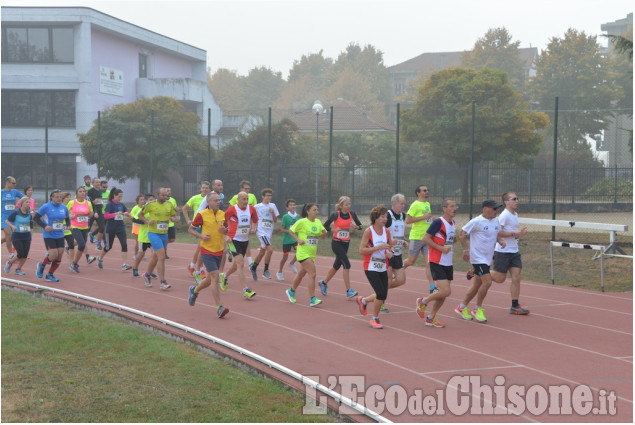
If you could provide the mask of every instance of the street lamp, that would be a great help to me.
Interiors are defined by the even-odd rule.
[[[315,168],[315,203],[318,204],[318,172],[319,160],[318,156],[319,148],[319,116],[324,110],[322,103],[318,100],[316,100],[312,108],[313,111],[316,115],[316,144],[315,163],[316,161]]]

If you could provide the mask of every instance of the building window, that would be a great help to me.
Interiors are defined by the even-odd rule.
[[[139,54],[139,78],[147,78],[148,75],[147,70],[147,59],[148,59],[147,55],[143,54]]]
[[[51,127],[75,128],[75,103],[76,91],[46,91],[24,90],[2,90],[2,111],[1,115],[2,127],[44,127],[47,123]]]
[[[24,26],[2,26],[2,63],[73,63],[74,59],[74,50],[73,27],[65,27]]]
[[[47,186],[45,170],[45,154],[11,153],[3,152],[1,163],[4,175],[10,175],[15,177],[18,184],[17,189],[21,191],[28,185],[33,186],[35,190],[46,190]],[[74,194],[74,189],[80,184],[76,180],[76,154],[49,154],[48,173],[49,171],[48,186],[49,189],[58,188],[64,190],[69,190]]]

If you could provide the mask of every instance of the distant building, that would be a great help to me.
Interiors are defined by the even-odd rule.
[[[300,112],[288,117],[293,122],[298,126],[300,132],[310,133],[311,132],[315,133],[318,122],[320,130],[328,130],[330,125],[330,107],[333,106],[333,133],[353,132],[395,133],[397,129],[383,118],[377,117],[350,102],[340,98],[331,103],[324,103],[324,111],[318,116],[311,110]]]
[[[388,67],[390,83],[393,89],[393,96],[397,97],[406,93],[407,85],[408,81],[416,78],[423,71],[427,71],[431,73],[437,72],[447,68],[462,66],[462,55],[466,52],[435,52],[433,53],[424,53],[418,56],[398,64]],[[526,78],[535,75],[533,68],[534,62],[538,55],[538,49],[533,47],[528,48],[519,48],[519,54],[523,61],[523,70]],[[391,105],[389,114],[391,122],[395,122],[396,109],[394,105]]]
[[[604,135],[601,150],[598,154],[598,158],[603,160],[605,166],[610,167],[620,166],[630,167],[633,163],[633,158],[632,154],[629,150],[629,141],[632,137],[633,124],[632,109],[629,111],[616,111],[614,118],[608,128],[604,131]],[[629,13],[625,18],[610,22],[601,25],[601,30],[604,31],[609,35],[617,36],[622,35],[633,27],[633,13]],[[614,54],[612,47],[612,43],[608,42],[609,47],[606,53],[610,55]],[[631,106],[633,93],[628,93],[631,97]]]
[[[214,135],[221,126],[221,111],[207,86],[206,51],[159,34],[87,7],[2,7],[2,128],[2,172],[17,177],[19,188],[29,184],[41,192],[45,187],[44,159],[45,147],[45,123],[49,125],[48,148],[50,161],[49,186],[70,190],[76,188],[85,174],[96,176],[96,166],[86,164],[81,155],[77,134],[89,131],[99,112],[116,104],[135,102],[143,97],[168,96],[179,100],[187,109],[201,116],[203,135],[207,129],[207,109],[211,109],[211,130]],[[124,193],[133,197],[138,191],[138,182],[129,182],[130,191]]]

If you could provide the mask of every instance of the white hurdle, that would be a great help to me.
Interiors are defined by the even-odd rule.
[[[582,222],[559,220],[528,218],[519,217],[518,222],[522,224],[537,225],[541,226],[574,228],[599,230],[609,232],[609,246],[550,241],[551,267],[551,272],[552,284],[555,284],[554,271],[553,247],[556,246],[569,248],[588,249],[599,251],[594,255],[593,260],[600,258],[601,268],[601,289],[604,293],[604,256],[613,257],[634,258],[625,253],[617,244],[617,232],[624,232],[628,230],[628,226],[602,223]],[[614,254],[617,249],[622,255]]]
[[[605,251],[606,247],[601,245],[595,245],[575,243],[562,242],[550,241],[551,274],[552,285],[555,285],[554,268],[554,264],[553,247],[556,246],[568,248],[586,249],[590,249],[599,251],[598,255],[600,259],[601,271],[600,269],[601,283],[601,291],[604,292],[605,291],[604,278],[604,256],[603,252]]]

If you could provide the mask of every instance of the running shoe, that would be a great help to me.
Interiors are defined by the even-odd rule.
[[[189,265],[188,264],[187,269],[188,271],[191,276],[194,277],[195,269]]]
[[[12,260],[15,256],[15,250],[13,247],[13,251],[9,256],[9,260]],[[48,256],[48,253],[47,254]]]
[[[518,307],[511,307],[510,310],[510,314],[519,315],[527,315],[531,312],[527,309],[526,309],[519,305]]]
[[[421,298],[417,298],[416,303],[416,311],[420,318],[425,318],[425,314],[426,304],[423,304],[423,297],[419,297]]]
[[[150,275],[152,278],[157,279],[158,277],[155,273],[151,273]]]
[[[486,322],[487,320],[484,314],[484,309],[482,308],[477,308],[479,309],[474,309],[471,311],[471,315],[479,322]]]
[[[374,329],[383,329],[383,327],[381,324],[379,319],[377,318],[375,319],[371,319],[370,322],[370,327]]]
[[[195,271],[193,275],[194,278],[196,283],[198,284],[202,282],[203,280],[203,278],[200,272],[196,271]]]
[[[40,262],[39,261],[36,267],[36,274],[38,278],[42,278],[45,266]]]
[[[167,254],[167,252],[164,257],[166,259],[170,259],[170,258]]]
[[[352,289],[348,289],[346,293],[346,297],[350,299],[358,295],[358,292],[351,288]]]
[[[296,303],[295,292],[291,289],[290,288],[285,291],[285,292],[288,298],[291,303]]]
[[[136,252],[134,255],[133,253],[132,260],[133,262],[136,261],[137,256]]]
[[[284,281],[284,274],[281,272],[277,272],[276,274],[278,281]]]
[[[322,300],[318,299],[317,297],[313,296],[310,301],[310,306],[313,307],[318,305],[322,303]]]
[[[71,263],[68,268],[72,271],[76,273],[80,273],[78,264]]]
[[[162,280],[160,283],[161,290],[168,290],[170,287],[171,289],[171,285],[166,282],[165,280]]]
[[[7,273],[9,273],[12,265],[11,261],[7,261],[6,266],[5,264],[4,271]]]
[[[467,273],[466,277],[468,281],[472,279],[475,275],[474,273],[474,269],[470,269]]]
[[[243,291],[243,296],[245,299],[249,299],[253,298],[256,294],[256,292],[252,291],[250,288],[246,287]]]
[[[97,258],[98,267],[99,269],[103,269],[103,260],[99,258]]]
[[[229,309],[224,307],[223,305],[220,305],[217,310],[217,316],[220,320],[222,318],[229,313]]]
[[[264,272],[263,270],[263,277],[267,279],[271,279],[271,275],[269,270],[265,270]]]
[[[130,264],[124,263],[121,268],[122,271],[127,271],[133,268],[131,267],[133,266],[128,265]]]
[[[15,270],[15,274],[20,276],[25,275],[25,272],[20,268],[16,268]]]
[[[380,310],[381,313],[390,313],[390,310],[384,305],[386,304],[382,304]]]
[[[365,315],[367,315],[367,304],[366,306],[363,302],[363,298],[362,296],[358,296],[357,299],[357,303],[359,308],[360,314]]]
[[[446,324],[437,320],[436,316],[432,319],[426,317],[426,326],[429,326],[439,328],[444,328]]]
[[[100,241],[98,241],[95,249],[98,251],[102,251],[102,249],[103,249]]]
[[[151,275],[149,275],[146,271],[143,276],[145,282],[145,286],[148,287],[152,287],[151,279]]]
[[[201,269],[200,272],[202,278],[205,279],[206,277],[206,273],[204,269]]]
[[[293,273],[296,274],[298,273],[296,272],[298,272],[296,267],[294,263],[290,263],[289,266]]]
[[[87,255],[87,262],[88,264],[92,264],[97,258],[98,257]]]
[[[252,275],[253,280],[256,281],[258,280],[256,269],[254,266],[254,263],[251,263],[249,267],[249,269]]]
[[[97,242],[97,238],[91,233],[89,233],[89,238],[91,243],[93,243],[93,244]]]
[[[59,279],[55,277],[52,273],[48,272],[45,278],[46,281],[53,282],[59,282]]]
[[[188,302],[190,306],[194,306],[198,295],[198,293],[194,292],[196,286],[192,285],[189,289],[189,293]]]
[[[431,294],[435,293],[439,291],[438,287],[434,284],[430,285],[430,294]]]
[[[70,258],[69,247],[67,245],[64,247],[65,253],[67,258]]]
[[[231,263],[233,260],[233,255],[230,249],[227,249],[227,261]]]
[[[220,273],[219,276],[219,284],[222,291],[224,292],[227,290],[228,284],[228,279],[225,274],[226,273]]]
[[[454,310],[456,314],[460,317],[465,320],[472,320],[472,316],[470,314],[468,307],[460,308],[460,305],[457,305],[457,306]]]
[[[321,280],[318,282],[322,295],[327,296],[327,285],[324,280]]]
[[[138,269],[134,269],[134,267],[132,273],[133,277],[139,277]]]

